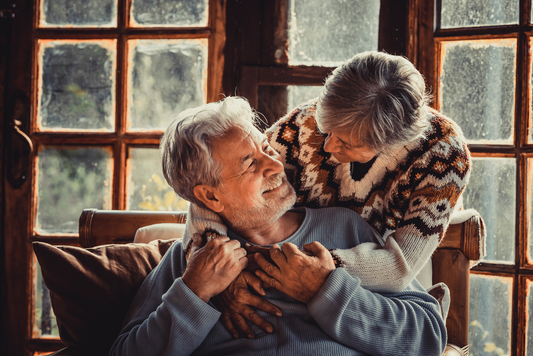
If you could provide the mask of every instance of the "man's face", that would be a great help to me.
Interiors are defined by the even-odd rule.
[[[276,220],[292,207],[295,201],[296,197],[293,187],[288,183],[279,154],[269,145],[265,136],[252,126],[249,130],[234,128],[230,130],[223,136],[213,141],[211,147],[214,159],[222,165],[221,183],[217,189],[219,193],[219,201],[224,205],[224,209],[220,214],[233,228],[244,229],[258,228]]]

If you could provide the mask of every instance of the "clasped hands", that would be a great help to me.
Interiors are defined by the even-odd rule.
[[[247,245],[246,250],[241,247],[239,242],[223,236],[216,237],[202,247],[202,239],[195,235],[187,268],[183,276],[183,282],[205,302],[214,297],[213,301],[222,313],[221,320],[230,333],[235,337],[239,336],[238,328],[249,338],[253,339],[254,335],[246,320],[250,321],[269,333],[273,331],[273,326],[253,310],[251,306],[279,317],[283,314],[280,309],[259,296],[265,296],[264,288],[272,287],[303,303],[310,302],[323,285],[335,267],[331,254],[318,241],[304,245],[301,251],[293,243],[284,243],[281,248],[276,244],[269,249]]]

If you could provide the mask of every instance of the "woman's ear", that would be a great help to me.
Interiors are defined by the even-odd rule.
[[[222,202],[218,199],[219,191],[215,188],[211,187],[207,185],[198,185],[193,188],[194,196],[199,200],[208,208],[216,213],[220,213],[224,210],[224,206]]]

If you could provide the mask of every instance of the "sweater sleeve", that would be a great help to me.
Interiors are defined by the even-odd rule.
[[[435,299],[426,293],[418,291],[407,291],[382,295],[371,292],[361,287],[358,277],[352,277],[342,268],[338,268],[331,274],[323,287],[308,305],[308,309],[313,318],[328,335],[337,341],[351,348],[373,355],[441,355],[446,345],[447,338],[445,325],[440,315],[438,303]]]
[[[161,262],[147,277],[137,293],[126,318],[127,323],[111,348],[110,355],[176,355],[176,350],[179,350],[178,355],[189,355],[200,345],[216,323],[220,316],[220,312],[196,296],[182,280],[181,275],[183,255],[174,243],[172,249],[167,252]]]
[[[365,243],[348,250],[335,250],[331,252],[343,262],[349,274],[360,277],[363,287],[373,291],[397,292],[403,290],[416,276],[429,259],[441,241],[448,227],[451,215],[468,181],[470,173],[470,156],[461,134],[449,134],[431,147],[405,170],[404,172],[391,188],[391,202],[404,200],[404,212],[395,216],[398,212],[393,212],[378,223],[383,224],[385,243],[383,247],[372,243]]]

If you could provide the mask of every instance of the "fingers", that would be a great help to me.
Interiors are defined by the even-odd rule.
[[[275,278],[276,278],[280,275],[280,271],[278,267],[275,266],[271,263],[266,260],[259,252],[254,255],[257,265],[258,263],[259,267],[269,275]],[[282,253],[281,250],[279,253],[283,254]],[[259,276],[257,273],[255,274]]]
[[[304,250],[312,253],[320,259],[326,259],[326,258],[330,259],[332,258],[330,253],[320,242],[316,241],[314,241],[314,242],[306,244],[303,247]]]
[[[272,304],[266,300],[260,297],[253,295],[249,296],[248,304],[251,306],[275,316],[281,317],[282,313],[280,309]],[[256,323],[256,325],[262,328],[263,329],[268,331],[266,328]],[[262,319],[260,316],[258,317]],[[248,319],[252,321],[254,320]],[[269,325],[271,324],[266,323]]]
[[[247,284],[253,288],[257,293],[264,296],[266,294],[262,286],[263,282],[256,276],[248,271],[243,271],[243,276]]]
[[[287,258],[280,248],[278,244],[275,244],[271,246],[270,251],[270,255],[274,263],[275,263],[279,266],[287,262]]]
[[[192,242],[190,252],[192,254],[197,250],[201,248],[203,243],[201,236],[199,234],[195,233],[192,237]]]
[[[269,333],[273,331],[272,325],[266,321],[266,320],[253,310],[246,305],[244,309],[244,314],[245,318],[255,324],[255,325]],[[249,338],[253,338],[253,333],[246,322],[244,320],[244,325],[246,325],[247,330],[241,329]],[[256,297],[255,298],[261,299],[263,298]],[[240,328],[240,324],[239,325]]]
[[[269,286],[278,290],[283,291],[283,287],[281,283],[276,279],[267,274],[264,271],[258,270],[255,273],[261,280]]]
[[[281,248],[282,251],[286,257],[288,259],[295,255],[301,255],[302,253],[298,248],[297,246],[289,242],[285,243],[284,243]]]
[[[225,327],[235,339],[239,337],[239,333],[235,326],[234,325],[229,314],[227,314],[223,313],[221,316],[221,321]]]
[[[240,314],[236,313],[232,313],[231,316],[232,321],[236,324],[239,329],[249,338],[252,339],[254,338],[254,334],[253,332],[247,323],[245,318]],[[247,307],[244,309],[250,309],[251,313],[255,313],[249,308]],[[245,311],[245,315],[250,314],[249,312]]]

